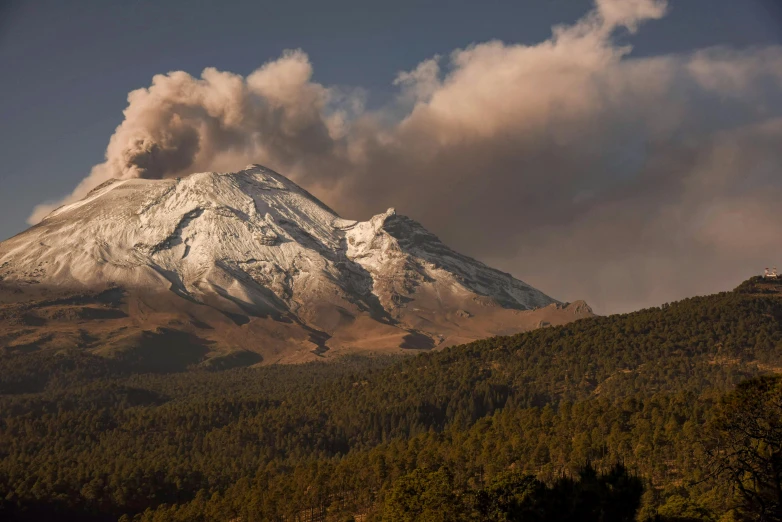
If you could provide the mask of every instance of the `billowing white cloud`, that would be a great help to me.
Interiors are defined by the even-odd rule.
[[[604,22],[606,26],[612,27],[623,26],[634,32],[637,28],[639,23],[651,19],[660,19],[666,14],[667,8],[667,0],[596,0],[597,11]]]
[[[771,233],[782,220],[782,146],[782,48],[705,49],[691,54],[636,58],[629,47],[615,44],[614,34],[623,27],[634,32],[644,21],[663,18],[668,4],[658,0],[596,0],[595,9],[576,24],[556,27],[551,38],[536,45],[510,45],[495,40],[456,50],[449,56],[426,59],[410,72],[399,73],[395,82],[401,91],[394,107],[366,112],[362,92],[326,87],[312,80],[313,68],[303,51],[290,51],[245,77],[209,68],[198,79],[180,71],[154,77],[150,87],[131,92],[125,118],[110,140],[104,163],[97,165],[67,200],[76,199],[107,178],[182,176],[196,171],[237,169],[252,161],[266,164],[305,185],[346,216],[365,217],[391,206],[419,220],[453,246],[506,269],[561,299],[587,298],[600,311],[623,310],[728,287],[777,259],[782,266],[782,245]],[[50,208],[39,207],[32,219],[40,219]]]

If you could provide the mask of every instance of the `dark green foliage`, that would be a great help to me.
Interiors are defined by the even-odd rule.
[[[616,465],[607,473],[599,475],[590,464],[579,470],[577,479],[561,477],[550,487],[533,476],[516,471],[501,472],[483,487],[477,490],[456,483],[450,469],[443,467],[435,471],[418,468],[396,480],[387,496],[382,521],[405,522],[447,522],[462,521],[487,522],[634,522],[643,491],[642,481],[630,475],[622,465]]]
[[[387,498],[383,515],[383,521],[394,522],[453,522],[470,520],[469,503],[460,496],[453,481],[453,475],[446,467],[432,472],[419,468],[396,480]]]
[[[330,364],[154,373],[136,361],[121,362],[79,352],[3,353],[0,359],[0,493],[6,516],[18,520],[41,520],[38,511],[69,513],[81,520],[116,520],[123,515],[140,520],[293,520],[304,517],[343,521],[356,514],[379,521],[401,477],[412,476],[418,481],[452,482],[454,490],[438,489],[437,495],[454,495],[492,519],[544,508],[528,499],[529,487],[561,492],[580,506],[599,506],[604,520],[619,520],[635,506],[632,494],[601,504],[611,490],[634,491],[632,476],[607,474],[568,481],[586,461],[603,470],[621,462],[647,483],[640,509],[641,517],[670,516],[728,511],[732,497],[705,481],[703,429],[714,417],[719,397],[745,379],[782,367],[782,300],[759,281],[754,288],[687,300],[630,314],[596,318],[510,337],[498,337],[402,360],[353,358]],[[420,475],[448,470],[448,477]]]
[[[482,520],[494,522],[513,521],[525,521],[534,522],[542,520],[545,515],[548,490],[543,482],[537,480],[534,476],[514,470],[499,473],[475,495],[475,502],[476,510]]]
[[[782,378],[776,376],[759,378],[739,384],[736,390],[729,394],[721,401],[710,427],[711,438],[708,450],[709,460],[714,474],[736,488],[742,500],[740,512],[743,520],[755,520],[767,522],[782,522]]]

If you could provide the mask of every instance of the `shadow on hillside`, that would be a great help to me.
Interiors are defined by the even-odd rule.
[[[214,341],[206,340],[190,333],[166,328],[159,328],[153,331],[143,331],[119,340],[103,350],[101,354],[122,363],[132,366],[136,371],[149,372],[171,372],[182,371],[195,364],[202,362]]]

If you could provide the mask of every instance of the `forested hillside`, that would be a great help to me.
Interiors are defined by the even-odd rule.
[[[281,520],[544,520],[552,498],[579,498],[585,490],[605,505],[616,505],[615,492],[639,497],[638,519],[728,520],[737,504],[733,490],[708,474],[709,434],[720,398],[741,381],[782,368],[782,286],[755,278],[731,292],[691,299],[629,314],[592,318],[509,337],[499,337],[407,358],[349,358],[337,363],[151,374],[141,360],[132,364],[77,352],[49,351],[3,352],[0,361],[0,492],[4,517],[13,520]],[[428,503],[457,506],[459,513],[424,515]],[[521,512],[499,501],[510,483]],[[593,520],[625,520],[604,515]]]

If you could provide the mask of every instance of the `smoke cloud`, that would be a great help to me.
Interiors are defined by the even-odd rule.
[[[363,91],[327,87],[312,80],[313,68],[303,51],[289,51],[246,77],[209,68],[197,79],[181,71],[155,76],[150,87],[130,92],[124,120],[109,141],[105,162],[97,165],[64,202],[74,201],[108,178],[183,176],[193,172],[235,170],[253,162],[265,164],[307,187],[346,217],[363,218],[392,206],[421,222],[455,248],[504,269],[562,300],[586,299],[600,312],[626,311],[691,295],[726,289],[775,262],[782,266],[782,175],[782,47],[742,49],[710,48],[687,54],[638,58],[614,39],[618,33],[635,33],[644,22],[664,17],[668,6],[663,0],[596,0],[594,10],[573,25],[554,27],[551,38],[536,45],[511,45],[493,40],[422,61],[414,70],[397,75],[398,97],[389,108],[365,111]],[[41,220],[54,205],[41,205],[30,219]]]

